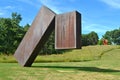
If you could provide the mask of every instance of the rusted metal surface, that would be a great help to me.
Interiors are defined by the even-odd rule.
[[[76,48],[80,49],[81,47],[81,14],[76,11],[72,11],[74,12],[71,12],[63,14],[56,15],[55,24],[55,48],[58,49],[71,49]]]
[[[34,61],[34,60],[38,54],[38,53],[41,49],[48,38],[50,34],[54,28],[55,24],[55,16],[56,14],[52,11],[46,7],[44,5],[40,10],[38,14],[33,22],[31,26],[25,35],[19,46],[16,51],[14,55],[16,59],[19,63],[20,65],[25,66],[29,66],[27,67],[31,66]]]

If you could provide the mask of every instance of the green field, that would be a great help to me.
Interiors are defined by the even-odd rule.
[[[11,62],[15,62],[15,60],[13,56],[7,56],[1,55],[0,58],[0,80],[120,80],[120,47],[118,46],[86,46],[88,47],[83,47],[82,50],[72,50],[63,54],[56,55],[42,56],[38,56],[35,62],[39,62],[40,63],[35,63],[31,66],[33,67],[22,67],[17,63],[9,63]]]

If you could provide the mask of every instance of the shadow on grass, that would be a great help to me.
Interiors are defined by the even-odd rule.
[[[57,68],[62,69],[66,69],[79,70],[83,71],[96,72],[120,72],[120,70],[106,69],[99,68],[95,67],[82,67],[68,66],[31,66],[34,68],[51,68],[56,69]]]

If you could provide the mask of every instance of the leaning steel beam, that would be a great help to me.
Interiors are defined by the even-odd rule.
[[[17,49],[14,55],[16,59],[19,63],[21,66],[25,66],[27,67],[31,66],[35,59],[38,54],[38,53],[41,49],[45,43],[47,41],[48,37],[54,28],[55,26],[55,16],[56,14],[52,11],[46,7],[44,6],[43,6],[38,13],[38,14],[33,22],[31,26],[25,35],[23,39]]]

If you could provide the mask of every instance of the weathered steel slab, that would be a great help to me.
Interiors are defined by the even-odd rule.
[[[71,12],[63,14],[56,15],[55,22],[55,48],[58,49],[72,49],[76,48],[80,49],[81,47],[81,14],[76,11],[72,11],[74,12]]]
[[[27,67],[31,66],[34,61],[34,60],[38,54],[38,53],[41,49],[48,38],[53,29],[54,29],[55,25],[55,13],[46,7],[44,5],[40,10],[38,14],[33,22],[31,26],[25,35],[19,46],[16,51],[14,55],[16,59],[19,63],[20,65],[25,66],[29,66]]]

